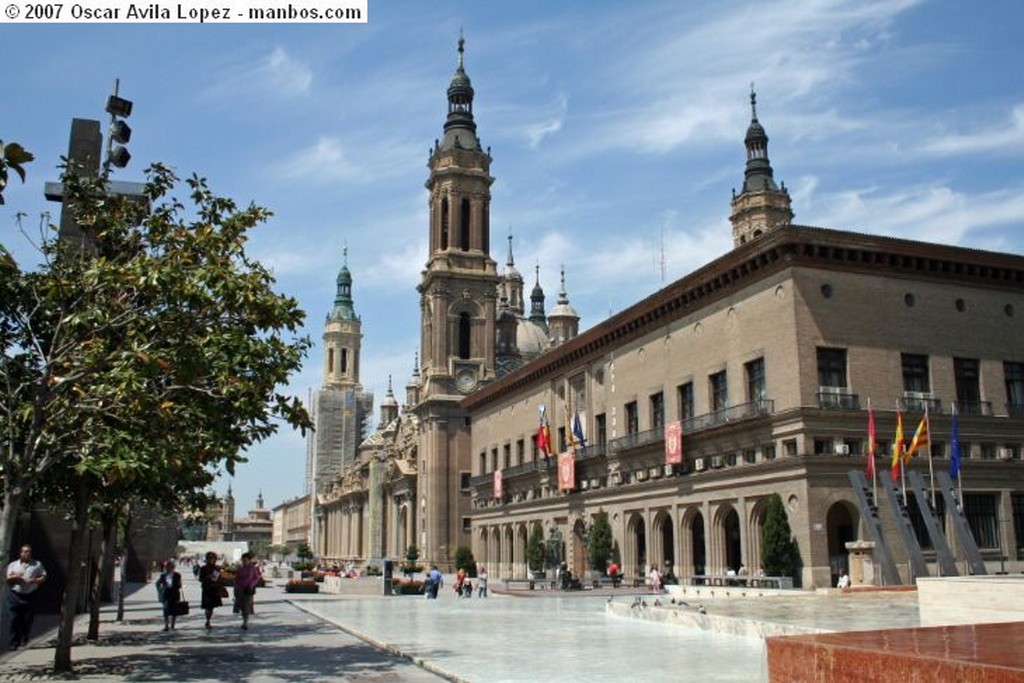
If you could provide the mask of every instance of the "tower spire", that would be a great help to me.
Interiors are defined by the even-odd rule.
[[[764,128],[758,119],[756,90],[751,82],[750,100],[751,118],[744,140],[746,151],[746,161],[742,191],[737,195],[734,190],[730,220],[732,225],[734,248],[776,227],[789,224],[793,217],[790,198],[784,184],[780,187],[774,179],[774,173],[768,157],[768,137]]]

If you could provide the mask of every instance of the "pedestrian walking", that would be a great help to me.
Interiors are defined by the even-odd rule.
[[[227,589],[221,585],[221,568],[217,564],[217,554],[211,551],[206,554],[205,563],[199,571],[199,578],[201,585],[201,605],[205,615],[205,629],[212,629],[211,620],[214,609],[223,605],[223,598],[227,596]]]
[[[164,568],[157,580],[158,594],[163,605],[164,631],[173,630],[176,625],[176,619],[179,614],[180,606],[182,599],[182,576],[176,571],[174,562],[169,560],[164,563]]]
[[[9,644],[10,650],[15,650],[20,646],[27,645],[34,617],[35,603],[40,585],[45,581],[47,575],[44,567],[39,561],[32,558],[32,547],[26,544],[21,547],[18,559],[10,563],[7,568],[8,602],[11,619]]]
[[[244,553],[241,558],[241,563],[235,575],[234,592],[234,612],[242,615],[242,622],[241,629],[247,629],[249,617],[254,611],[254,598],[256,590],[262,578],[259,566],[252,561],[252,553]]]

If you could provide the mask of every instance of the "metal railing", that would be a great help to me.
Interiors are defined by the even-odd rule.
[[[942,403],[940,399],[929,397],[922,397],[909,395],[905,394],[900,398],[900,402],[904,410],[908,412],[928,412],[933,415],[943,414]]]
[[[844,390],[835,390],[837,391],[818,392],[818,403],[820,408],[831,410],[860,410],[859,398],[858,394]]]
[[[958,414],[962,416],[993,416],[992,403],[989,401],[958,401],[955,403]]]

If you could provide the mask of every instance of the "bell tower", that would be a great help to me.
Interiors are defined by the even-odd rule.
[[[416,544],[424,551],[423,560],[451,569],[457,546],[470,544],[465,522],[471,510],[470,492],[462,488],[461,475],[470,472],[470,430],[460,403],[463,397],[495,378],[496,316],[498,282],[497,265],[490,255],[490,153],[481,148],[473,113],[474,90],[465,69],[465,40],[459,36],[456,69],[447,90],[448,110],[442,138],[434,143],[428,158],[429,224],[427,263],[419,286],[421,313],[421,341],[417,403],[410,407],[419,420]]]
[[[776,184],[768,155],[768,136],[757,118],[756,95],[752,87],[750,97],[752,118],[745,137],[747,157],[743,187],[739,196],[733,191],[730,220],[735,248],[779,226],[791,224],[793,216],[790,197],[784,183],[780,186]]]

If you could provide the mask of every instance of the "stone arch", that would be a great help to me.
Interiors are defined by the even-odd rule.
[[[502,576],[512,576],[514,570],[513,555],[514,532],[511,525],[506,525],[502,531],[503,560],[500,568]]]
[[[627,575],[631,575],[635,578],[641,578],[645,575],[648,556],[645,522],[643,516],[639,513],[631,513],[626,522],[626,532],[624,541],[622,569]]]
[[[677,570],[677,575],[701,575],[707,573],[707,549],[705,531],[705,518],[698,507],[690,507],[683,510],[680,521],[680,565]]]
[[[583,577],[590,568],[588,559],[589,555],[589,551],[584,540],[584,532],[586,525],[583,519],[577,519],[573,525],[572,536],[572,548],[570,569],[574,577]]]
[[[825,515],[825,522],[828,551],[831,585],[835,585],[841,573],[850,571],[845,543],[858,540],[858,527],[860,516],[854,504],[847,500],[837,500],[829,506]]]
[[[649,558],[650,563],[659,567],[664,574],[675,562],[675,532],[671,516],[668,510],[663,509],[656,512],[652,521]]]
[[[529,570],[527,564],[527,555],[526,550],[527,548],[529,524],[525,523],[521,523],[517,526],[516,535],[516,544],[514,554],[514,569],[512,574],[512,578],[524,579],[529,577]]]
[[[739,514],[731,503],[723,503],[714,514],[712,529],[710,567],[709,573],[723,574],[730,570],[738,570],[742,563],[742,552]]]
[[[750,573],[754,574],[762,565],[762,545],[763,533],[767,510],[770,497],[766,496],[755,500],[748,506],[748,529],[744,559],[746,565]]]

